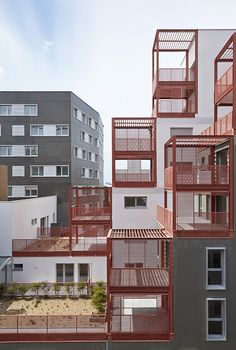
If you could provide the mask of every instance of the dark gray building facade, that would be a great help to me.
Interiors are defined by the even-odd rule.
[[[90,186],[103,186],[103,126],[100,114],[73,93],[68,91],[47,91],[33,92],[5,91],[0,93],[0,123],[1,127],[0,146],[0,163],[8,166],[9,178],[9,199],[15,199],[51,195],[58,195],[58,210],[57,223],[67,224],[68,210],[68,190],[71,185]]]

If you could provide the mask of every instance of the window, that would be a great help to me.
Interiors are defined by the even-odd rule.
[[[86,161],[86,150],[82,150],[82,159],[85,159]]]
[[[99,178],[99,174],[98,176],[99,173],[98,170],[95,170],[95,178],[98,179]]]
[[[16,264],[13,264],[13,270],[16,271],[23,271],[23,264],[18,264],[20,263]]]
[[[38,197],[38,186],[25,186],[25,197]]]
[[[12,166],[12,177],[24,177],[25,175],[25,166]]]
[[[92,159],[92,152],[88,152],[88,160],[91,161]]]
[[[81,140],[84,141],[85,141],[85,132],[83,131],[81,131]]]
[[[31,221],[31,224],[32,226],[37,225],[37,218],[33,218]]]
[[[207,289],[225,289],[225,268],[226,253],[225,248],[207,248],[206,252],[207,254]]]
[[[8,186],[8,197],[12,197],[13,195],[13,191],[12,186]]]
[[[43,136],[44,134],[44,126],[42,125],[32,125],[31,128],[31,136]]]
[[[56,166],[56,176],[69,176],[69,167],[67,166]]]
[[[74,156],[75,158],[79,158],[79,148],[78,147],[74,147]]]
[[[73,113],[74,117],[74,118],[79,119],[78,116],[78,109],[74,107],[74,115]]]
[[[44,176],[44,166],[31,166],[31,176]]]
[[[89,143],[92,144],[92,135],[89,135]]]
[[[81,168],[81,177],[85,177],[85,168]]]
[[[38,154],[38,146],[25,146],[25,156],[37,156]]]
[[[74,264],[56,264],[56,281],[57,283],[74,282]]]
[[[224,299],[219,298],[213,299],[209,298],[208,300],[207,298],[207,340],[226,340],[226,300]]]
[[[95,154],[95,162],[98,162],[98,154]]]
[[[90,278],[90,268],[89,264],[78,264],[78,281],[88,282]]]
[[[12,146],[0,146],[0,156],[4,157],[5,156],[12,156]]]
[[[147,208],[147,197],[124,197],[124,207],[127,208]]]
[[[98,130],[98,124],[95,120],[95,130]]]
[[[68,125],[56,125],[56,136],[68,136],[69,134],[69,129]]]
[[[88,118],[88,126],[91,127],[92,125],[92,120],[89,116]]]
[[[24,125],[12,125],[12,136],[24,136],[25,132],[25,128]]]
[[[82,122],[86,124],[86,116],[83,112],[82,115]]]
[[[98,146],[98,139],[96,137],[94,141],[95,146],[99,147]]]
[[[93,175],[92,170],[93,169],[89,169],[89,176],[91,179]]]
[[[37,116],[37,105],[25,105],[24,108],[24,115],[27,116]]]
[[[3,116],[7,116],[12,115],[12,105],[0,105],[0,115]]]

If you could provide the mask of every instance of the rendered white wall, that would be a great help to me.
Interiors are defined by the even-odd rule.
[[[102,281],[106,281],[107,277],[106,272],[106,257],[18,257],[13,259],[13,264],[23,264],[23,271],[13,271],[13,282],[22,282],[29,283],[37,281],[47,281],[52,283],[56,283],[56,264],[59,263],[74,263],[74,282],[78,282],[78,263],[86,263],[90,264],[91,276],[91,282]]]
[[[156,215],[156,210],[157,200],[159,189],[155,188],[112,188],[112,212],[113,228],[150,228],[157,228]],[[135,209],[125,208],[124,205],[124,196],[147,196],[147,208],[142,209],[140,208]]]
[[[12,242],[11,238],[12,226],[12,222],[13,212],[11,202],[0,202],[0,256],[11,256],[12,252]]]

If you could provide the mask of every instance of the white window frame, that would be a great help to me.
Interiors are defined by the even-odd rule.
[[[36,137],[40,136],[44,136],[44,124],[31,124],[30,127],[30,136]],[[42,134],[40,134],[40,132],[37,133],[39,134],[33,134],[32,131],[32,127],[36,128],[34,127],[38,128],[39,131],[41,128],[42,131]]]
[[[69,177],[69,165],[56,165],[56,177]],[[68,174],[67,175],[63,175],[62,172],[62,168],[67,168],[68,172]],[[59,168],[61,168],[61,175],[57,175],[57,168],[61,167]]]
[[[124,209],[147,209],[147,196],[135,196],[129,195],[131,196],[126,195],[125,197],[124,195]],[[125,206],[125,198],[134,198],[135,200],[135,206]],[[137,198],[146,198],[146,206],[138,206],[137,203]]]
[[[85,142],[86,138],[86,134],[85,131],[81,130],[81,132],[80,137],[81,141]]]
[[[83,167],[81,169],[81,178],[85,178],[86,176],[86,169],[87,168]]]
[[[13,154],[13,146],[11,145],[0,145],[0,149],[1,147],[5,147],[7,150],[7,154],[4,155],[0,154],[0,157],[13,157],[12,152]]]
[[[82,121],[85,125],[86,123],[87,117],[85,113],[83,111],[82,114]]]
[[[60,136],[64,137],[65,136],[69,136],[69,125],[67,124],[56,124],[56,132],[55,136]],[[67,127],[67,133],[65,134],[62,133],[63,128],[64,128]],[[57,129],[60,128],[59,130],[61,131],[61,134],[57,134]]]
[[[67,262],[69,263],[56,263],[55,266],[56,264],[55,269],[55,273],[56,277],[55,279],[56,283],[66,283],[69,281],[66,281],[65,265],[73,265],[73,283],[75,280],[75,264],[73,263]],[[57,282],[57,265],[63,265],[63,275],[62,279],[63,277],[63,282]],[[72,284],[72,281],[71,282]]]
[[[93,178],[93,170],[90,168],[89,167],[88,178]],[[90,175],[91,172],[91,177]]]
[[[87,151],[83,149],[82,150],[81,157],[83,160],[87,160],[87,156],[85,155],[87,155]]]
[[[30,176],[33,177],[44,177],[44,166],[42,165],[31,165],[30,168]],[[32,174],[32,169],[34,168],[38,168],[38,174],[39,174],[39,168],[42,167],[43,169],[43,175],[35,175]]]
[[[206,250],[206,289],[209,290],[225,290],[226,288],[226,248],[224,247],[207,247]],[[220,267],[222,268],[208,268],[208,252],[211,250],[220,250],[221,252],[221,264],[224,265]],[[211,271],[221,271],[222,273],[222,284],[220,285],[208,285],[208,272]]]
[[[23,263],[14,263],[13,266],[13,270],[14,272],[17,271],[15,272],[19,271],[23,271],[24,267]],[[23,267],[20,267],[16,268],[16,264],[17,265],[19,266],[20,265]]]
[[[36,104],[24,104],[24,116],[38,116],[38,105]],[[34,113],[26,114],[26,107],[28,107],[29,106],[35,106],[36,108],[36,113]]]
[[[32,198],[37,198],[38,196],[38,186],[36,185],[28,185],[30,186],[25,185],[25,196],[26,198],[30,198],[34,197]],[[30,191],[30,195],[26,195],[26,191]],[[32,192],[32,191],[36,191],[37,193],[33,195]]]
[[[25,157],[38,157],[38,145],[25,145]],[[26,153],[26,148],[29,147],[30,147],[30,153],[28,156]],[[32,148],[35,148],[36,150],[36,154],[32,154]]]
[[[0,116],[12,116],[13,115],[12,112],[12,104],[0,104],[0,108],[1,107],[3,106],[8,107],[8,113],[6,113],[4,114],[5,113],[1,114],[0,112]],[[11,113],[9,113],[9,110],[11,110]]]
[[[206,301],[206,337],[207,341],[225,341],[227,340],[226,333],[227,328],[226,327],[226,298],[207,298]],[[209,318],[209,301],[219,301],[223,302],[223,314],[222,318]],[[209,335],[209,332],[208,321],[222,321],[222,325],[223,333],[222,335]]]
[[[76,146],[74,146],[73,149],[73,154],[74,158],[79,158],[79,148]]]
[[[21,165],[19,166],[12,166],[12,177],[24,177],[25,175],[25,166],[21,166]],[[16,175],[13,173],[19,171],[19,167],[20,169],[21,167],[22,175]]]

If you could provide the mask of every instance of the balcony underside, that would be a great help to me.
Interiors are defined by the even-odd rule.
[[[138,292],[140,293],[145,291],[145,289],[152,290],[168,291],[169,287],[169,274],[167,269],[153,268],[140,268],[126,269],[112,268],[110,275],[110,287],[112,292],[113,288],[116,292],[120,292],[123,290],[127,292],[127,289],[130,289],[131,292]]]

